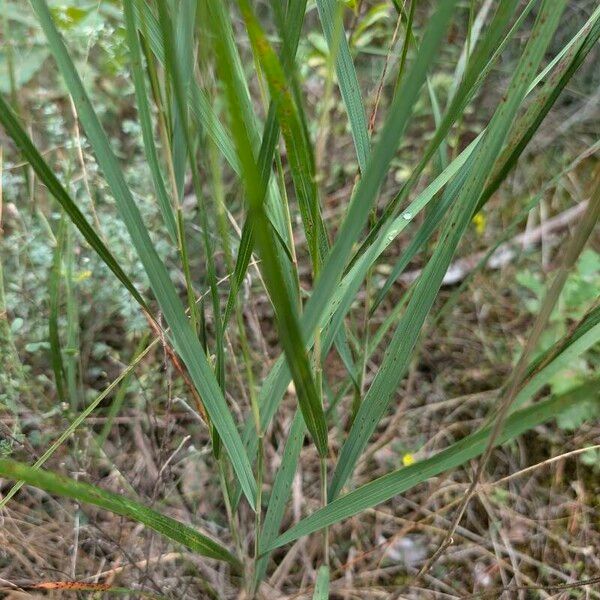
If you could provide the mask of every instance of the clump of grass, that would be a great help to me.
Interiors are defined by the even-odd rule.
[[[316,1],[356,153],[358,171],[340,223],[325,217],[310,124],[297,75],[296,55],[306,11],[306,0],[290,0],[284,8],[273,2],[273,18],[280,44],[276,50],[250,2],[183,1],[176,12],[169,3],[123,0],[123,16],[143,145],[165,232],[179,260],[186,286],[184,304],[159,255],[114,152],[45,0],[30,0],[76,109],[79,119],[149,281],[151,296],[136,288],[94,224],[89,223],[4,98],[0,98],[0,123],[63,211],[50,283],[52,367],[59,401],[77,397],[74,367],[62,361],[58,325],[61,264],[74,226],[129,293],[187,381],[195,407],[209,432],[232,538],[239,540],[239,527],[254,534],[250,557],[239,542],[235,550],[141,503],[41,469],[55,448],[99,405],[106,392],[88,406],[61,437],[32,467],[1,458],[0,475],[21,482],[0,501],[4,507],[23,482],[115,512],[149,527],[198,554],[230,565],[231,581],[254,595],[269,568],[272,551],[318,531],[324,541],[314,598],[329,597],[330,526],[373,507],[433,477],[483,455],[473,483],[474,490],[492,448],[598,395],[597,379],[565,394],[538,399],[538,394],[560,368],[600,340],[600,307],[595,306],[559,343],[539,355],[535,351],[557,299],[599,216],[600,178],[590,182],[587,212],[572,237],[516,368],[500,394],[498,406],[483,427],[440,452],[355,488],[352,478],[415,355],[447,271],[471,223],[506,178],[556,100],[600,36],[600,8],[545,68],[541,65],[565,10],[566,0],[542,0],[508,87],[500,93],[490,122],[468,147],[450,157],[448,141],[504,50],[518,33],[535,2],[521,8],[517,0],[498,2],[486,28],[472,26],[443,109],[430,79],[458,8],[457,0],[437,1],[420,36],[412,30],[416,1],[407,10],[395,2],[404,40],[393,93],[383,122],[372,139],[341,14],[334,0]],[[258,259],[262,285],[271,302],[281,353],[262,382],[256,378],[263,358],[250,351],[239,296],[254,254]],[[425,90],[429,92],[436,129],[417,165],[390,201],[380,208],[378,196]],[[320,508],[285,531],[280,530],[306,434],[320,461]],[[420,216],[420,225],[383,286],[369,300],[362,327],[356,327],[346,319],[364,284],[371,290],[373,269],[384,251]],[[367,326],[412,257],[424,251],[435,232],[439,237],[418,278],[393,313],[373,334]],[[282,462],[275,473],[268,472],[264,449],[281,402],[291,382],[298,408],[285,440],[277,440]],[[240,422],[226,400],[233,358],[227,350],[226,337],[234,330],[239,340],[249,399],[245,421]],[[346,371],[338,386],[353,393],[352,409],[337,423],[324,362],[333,351],[340,355]],[[246,211],[240,236],[229,227],[222,188],[223,164],[239,179]],[[190,257],[191,247],[202,248],[213,320],[209,335]],[[201,226],[196,240],[185,227],[184,181],[190,175]],[[231,16],[241,16],[258,76],[248,78]],[[363,382],[366,365],[390,330],[393,334],[370,385]],[[266,100],[264,126],[250,91],[259,85]],[[299,275],[298,254],[307,254],[309,277]],[[426,187],[416,189],[436,156],[437,165]],[[224,303],[219,291],[219,276],[229,279],[229,293]],[[347,427],[339,453],[331,431]],[[239,522],[245,504],[256,514],[251,523]],[[226,272],[221,273],[214,255],[217,248],[225,254]],[[151,348],[145,343],[136,350],[134,364]],[[108,389],[112,390],[131,372],[132,364]],[[263,494],[265,481],[273,482],[267,503]],[[223,115],[217,112],[213,94],[223,102]],[[210,172],[208,186],[198,165]],[[297,247],[298,227],[305,242]],[[292,193],[285,186],[289,173]]]

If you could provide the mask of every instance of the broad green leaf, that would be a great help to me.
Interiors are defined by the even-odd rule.
[[[191,527],[151,509],[135,501],[92,485],[81,482],[43,470],[33,468],[25,464],[10,460],[0,459],[0,476],[21,481],[50,493],[71,498],[81,502],[92,504],[145,525],[174,541],[181,544],[200,555],[227,562],[237,569],[241,567],[238,559],[220,544]]]
[[[491,428],[486,427],[466,437],[433,456],[397,470],[362,486],[355,490],[331,502],[325,507],[318,510],[278,537],[273,544],[263,551],[270,551],[323,528],[332,525],[384,502],[408,490],[430,478],[462,465],[485,451]],[[597,403],[600,389],[600,380],[595,380],[567,393],[533,405],[515,412],[506,420],[501,434],[496,441],[496,446],[503,444],[529,430],[556,417],[560,413],[582,403],[586,403],[593,399]]]
[[[179,353],[187,367],[191,378],[202,399],[207,411],[227,450],[234,470],[251,507],[255,506],[256,486],[249,460],[228,407],[197,336],[190,326],[176,291],[165,266],[156,252],[115,156],[62,39],[53,21],[45,0],[30,0],[49,43],[51,51],[72,96],[84,129],[96,155],[99,164],[110,186],[120,213],[128,229],[131,238],[171,332],[175,349]]]

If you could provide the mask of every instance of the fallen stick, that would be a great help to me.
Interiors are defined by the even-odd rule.
[[[499,269],[510,262],[522,251],[534,246],[547,236],[563,229],[576,220],[579,216],[583,214],[587,206],[586,200],[552,218],[537,227],[516,236],[510,240],[500,245],[488,260],[486,267],[492,269]],[[482,251],[459,259],[450,265],[443,280],[442,285],[449,286],[461,282],[479,263],[485,256],[486,252]],[[402,274],[397,281],[406,284],[412,283],[421,274],[422,268]]]

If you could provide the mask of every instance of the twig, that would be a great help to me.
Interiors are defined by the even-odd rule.
[[[499,480],[482,484],[482,489],[488,489],[505,483],[511,480],[558,461],[563,460],[569,457],[600,448],[600,444],[598,444],[578,449],[555,456],[507,476]]]
[[[389,65],[391,54],[396,42],[399,30],[402,20],[402,12],[398,16],[396,24],[386,56],[376,95],[375,103],[370,116],[369,121],[368,130],[369,136],[372,136],[375,126],[378,109],[380,102],[385,79]]]
[[[587,201],[575,206],[546,221],[545,223],[520,234],[499,246],[489,259],[487,266],[491,269],[499,269],[513,260],[518,254],[517,248],[527,249],[539,243],[544,237],[562,230],[577,220],[586,211]],[[474,269],[485,256],[486,252],[479,252],[460,259],[450,265],[443,280],[442,285],[449,286],[460,282]],[[399,278],[400,282],[407,284],[411,283],[419,277],[423,270],[419,269],[404,274]]]
[[[591,578],[568,583],[551,585],[537,586],[513,586],[488,590],[472,595],[464,597],[464,600],[470,599],[481,598],[492,596],[496,598],[505,592],[524,591],[536,590],[541,591],[559,591],[583,587],[600,583],[600,576],[596,576]]]

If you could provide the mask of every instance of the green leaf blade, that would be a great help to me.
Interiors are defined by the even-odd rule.
[[[360,171],[364,173],[367,167],[370,153],[370,143],[364,107],[359,84],[341,18],[341,12],[336,19],[336,13],[343,8],[343,4],[338,2],[336,7],[336,0],[317,0],[317,6],[320,18],[330,52],[335,56],[336,69],[340,90],[347,112]]]
[[[492,427],[487,427],[466,437],[431,457],[395,471],[362,486],[356,490],[338,498],[325,507],[318,510],[278,537],[265,551],[271,551],[304,536],[341,521],[351,516],[388,500],[439,474],[461,465],[484,452]],[[592,396],[597,403],[600,381],[596,380],[568,393],[536,404],[516,412],[506,420],[502,433],[496,441],[497,446],[555,417],[563,411],[582,402],[588,402]]]
[[[22,463],[6,459],[0,459],[0,473],[2,477],[18,480],[51,493],[94,505],[143,524],[160,533],[166,537],[185,546],[200,555],[227,562],[236,568],[240,567],[238,559],[220,544],[189,526],[155,511],[137,502],[86,483],[79,482],[44,470],[32,468]]]

